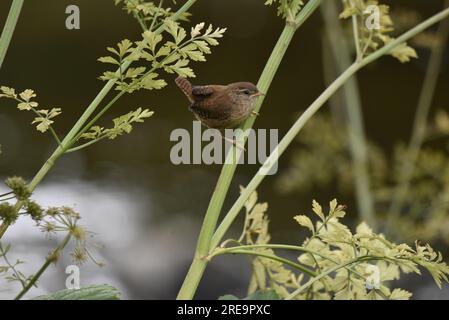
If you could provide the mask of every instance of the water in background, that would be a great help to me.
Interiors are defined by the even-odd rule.
[[[167,76],[168,87],[162,91],[137,93],[125,96],[113,109],[108,119],[139,107],[148,107],[157,113],[129,136],[124,136],[112,142],[107,141],[61,159],[32,197],[44,205],[73,205],[83,216],[82,223],[96,234],[91,244],[99,260],[106,263],[102,269],[89,262],[81,268],[81,284],[109,283],[118,287],[126,298],[174,298],[190,262],[201,222],[221,167],[201,165],[173,166],[169,158],[170,144],[169,135],[174,128],[192,128],[192,114],[188,112],[185,99],[173,84],[173,76]],[[75,3],[81,8],[81,31],[65,30],[65,8],[74,1],[26,1],[4,65],[0,71],[0,84],[22,89],[34,88],[41,106],[63,107],[63,114],[57,119],[56,127],[59,132],[67,131],[104,84],[97,78],[107,67],[95,60],[105,54],[107,46],[112,46],[124,38],[138,41],[140,30],[134,20],[109,0],[80,0]],[[193,10],[192,23],[204,21],[229,28],[219,47],[214,48],[206,63],[194,64],[198,83],[227,83],[237,81],[251,81],[256,82],[283,26],[274,9],[264,7],[261,0],[200,0]],[[426,60],[418,60],[404,66],[389,57],[359,73],[368,136],[388,150],[395,142],[408,137]],[[298,32],[277,74],[256,124],[260,128],[279,128],[281,137],[293,122],[296,115],[307,107],[324,88],[321,52],[322,25],[318,13]],[[2,99],[0,103],[0,178],[18,174],[30,180],[54,148],[51,138],[34,131],[29,114],[15,110],[10,102]],[[260,199],[268,202],[273,241],[294,243],[300,239],[291,218],[299,212],[309,212],[312,198],[326,202],[334,197],[333,190],[322,190],[317,194],[284,196],[275,191],[274,183],[276,177],[268,177],[259,189]],[[225,293],[244,295],[250,270],[245,257],[219,258],[209,266],[197,296],[213,298]],[[21,258],[28,262],[21,269],[29,274],[37,270],[49,250],[56,245],[57,239],[47,240],[28,220],[20,219],[6,234],[4,241],[14,243],[10,259]],[[58,264],[45,274],[38,289],[33,289],[28,297],[65,288],[65,266],[72,263],[67,252]],[[238,194],[238,186],[246,184],[258,168],[254,165],[239,166],[224,209],[229,207]],[[440,1],[417,1],[394,1],[395,6],[412,4],[425,18],[441,7]],[[449,77],[447,62],[435,99],[435,107],[447,107]],[[414,297],[435,297],[443,294],[432,283]],[[12,283],[4,287],[2,282],[0,298],[10,297],[17,289]],[[10,1],[0,1],[0,25],[6,18]],[[414,287],[416,278],[405,278],[404,287]],[[280,160],[280,171],[288,165],[288,153]],[[350,199],[343,199],[352,208],[356,209]],[[237,221],[235,233],[241,228]]]

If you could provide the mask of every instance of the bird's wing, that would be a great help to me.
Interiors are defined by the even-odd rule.
[[[202,96],[194,94],[195,101],[190,108],[191,111],[195,113],[204,118],[211,119],[216,119],[218,120],[227,118],[228,109],[225,101],[225,97],[222,92],[217,92],[216,90],[212,90],[208,97],[203,95]],[[204,92],[210,92],[208,89]],[[207,88],[207,86],[205,86],[201,88]],[[203,96],[205,98],[199,98]]]
[[[206,86],[196,86],[192,87],[192,95],[200,99],[208,97],[214,94],[215,91],[213,87],[208,85]]]
[[[202,106],[197,104],[192,104],[194,105],[190,106],[189,110],[198,115],[202,118],[204,119],[208,119],[221,120],[225,118],[225,116],[220,112],[215,111],[217,110],[203,108]]]

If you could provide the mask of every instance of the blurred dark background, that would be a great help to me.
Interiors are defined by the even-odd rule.
[[[36,190],[34,198],[46,205],[73,205],[83,215],[83,223],[96,234],[95,240],[105,246],[95,251],[106,266],[100,269],[91,263],[81,267],[81,283],[85,284],[106,282],[119,287],[127,298],[150,299],[174,298],[190,263],[201,222],[221,168],[215,165],[172,165],[168,154],[173,143],[169,141],[169,133],[176,128],[192,128],[192,115],[187,109],[186,100],[173,83],[174,76],[164,76],[169,85],[161,91],[142,91],[123,97],[102,123],[107,125],[109,119],[141,106],[155,111],[155,115],[132,133],[111,142],[106,141],[77,153],[64,156]],[[63,108],[63,113],[56,121],[56,130],[61,133],[67,132],[104,84],[96,78],[109,67],[96,61],[98,57],[106,55],[106,46],[113,46],[122,39],[138,40],[141,31],[135,20],[110,0],[27,0],[24,5],[10,48],[0,72],[0,84],[21,90],[32,88],[38,93],[37,101],[43,106]],[[228,28],[228,32],[204,63],[193,64],[198,83],[227,83],[237,81],[256,82],[283,27],[283,21],[276,16],[274,8],[264,6],[262,0],[199,0],[191,10],[193,24],[204,21]],[[359,73],[366,130],[369,137],[388,151],[398,141],[408,141],[417,100],[426,67],[428,52],[424,49],[417,51],[421,58],[404,65],[389,57],[384,58]],[[280,138],[288,130],[298,113],[305,109],[325,88],[322,65],[322,42],[323,28],[319,10],[297,33],[274,80],[256,124],[257,128],[279,128]],[[30,123],[32,119],[30,114],[16,110],[10,101],[2,99],[0,103],[0,179],[16,174],[30,180],[55,147],[50,135],[38,134]],[[294,243],[301,239],[291,217],[301,212],[310,212],[312,198],[325,203],[335,197],[335,190],[321,190],[309,195],[281,195],[275,190],[275,176],[266,179],[259,189],[259,198],[270,203],[269,211],[273,241]],[[215,298],[224,293],[245,294],[250,269],[246,257],[228,257],[212,262],[198,291],[198,298]],[[8,231],[4,241],[14,243],[13,254],[27,261],[26,271],[34,272],[56,240],[46,240],[29,222],[21,220]],[[64,288],[64,268],[71,261],[67,253],[59,264],[42,278],[40,287],[28,296]],[[416,10],[423,19],[442,9],[442,1],[432,0],[383,1],[396,9],[404,8]],[[449,90],[448,55],[446,54],[434,101],[434,108],[448,108]],[[257,170],[257,165],[240,165],[225,204],[225,211],[237,197],[240,184],[245,185]],[[417,277],[411,277],[401,285],[415,290],[416,298],[444,298],[444,293],[431,283],[416,283]],[[65,29],[65,8],[72,3],[81,9],[81,30]],[[0,5],[0,26],[5,22],[11,1],[1,0]],[[1,285],[0,298],[10,297],[14,284]],[[355,208],[353,198],[339,200],[349,206],[349,220]],[[280,173],[288,163],[288,152],[280,161]],[[241,230],[240,219],[235,225],[235,231]]]

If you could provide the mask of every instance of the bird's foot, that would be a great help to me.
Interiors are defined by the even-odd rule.
[[[252,110],[251,115],[255,116],[259,116],[261,114],[257,113],[259,112],[253,111]]]

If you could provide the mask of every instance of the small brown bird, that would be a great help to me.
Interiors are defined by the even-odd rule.
[[[222,85],[216,85],[194,86],[184,77],[178,77],[175,81],[178,86],[188,98],[191,104],[189,110],[194,113],[196,118],[209,128],[221,129],[232,128],[236,128],[251,115],[258,115],[254,110],[255,104],[259,96],[265,95],[259,91],[255,85],[249,82],[242,82],[232,83],[226,86]]]

